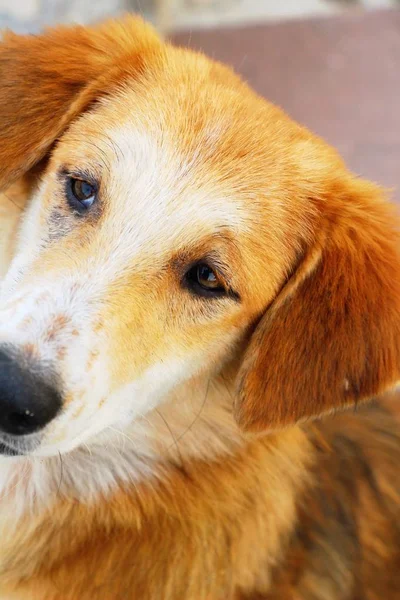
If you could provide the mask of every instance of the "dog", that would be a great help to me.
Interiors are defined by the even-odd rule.
[[[380,188],[351,174],[335,150],[256,94],[227,67],[163,41],[139,17],[127,16],[93,26],[57,27],[35,36],[4,33],[0,46],[0,229],[1,234],[0,347],[0,596],[1,600],[390,600],[400,594],[400,425],[395,413],[400,367],[400,254],[398,213]]]

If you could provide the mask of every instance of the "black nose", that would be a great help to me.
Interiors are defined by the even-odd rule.
[[[41,429],[53,419],[61,408],[61,396],[54,386],[48,382],[38,368],[24,363],[26,362],[0,349],[0,431],[9,434],[19,436],[33,433]]]

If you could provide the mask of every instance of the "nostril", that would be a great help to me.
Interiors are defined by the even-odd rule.
[[[23,412],[10,412],[6,418],[8,422],[8,430],[21,435],[30,433],[36,430],[37,425],[34,413],[27,409]]]

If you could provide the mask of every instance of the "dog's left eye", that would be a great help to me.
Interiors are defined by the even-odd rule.
[[[226,292],[225,287],[221,279],[216,270],[206,263],[204,262],[199,262],[192,266],[187,272],[185,276],[185,282],[186,286],[198,295],[205,296],[218,296],[225,295]]]
[[[71,177],[68,177],[66,183],[66,192],[69,204],[75,210],[81,213],[85,212],[92,206],[96,199],[97,189],[95,185],[83,179]]]

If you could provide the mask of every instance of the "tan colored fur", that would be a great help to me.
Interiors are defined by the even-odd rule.
[[[255,94],[227,68],[191,52],[163,44],[143,21],[129,17],[90,28],[57,28],[37,37],[6,35],[0,46],[0,257],[0,345],[14,346],[29,360],[52,365],[62,382],[63,409],[41,433],[36,445],[17,458],[0,457],[0,599],[19,600],[377,600],[376,589],[385,590],[385,600],[397,598],[391,581],[400,549],[399,520],[400,481],[396,467],[400,458],[399,424],[379,405],[313,423],[314,419],[371,399],[400,380],[400,268],[398,216],[379,188],[352,176],[334,150]],[[213,263],[229,294],[208,300],[188,289],[186,273],[199,260]],[[75,174],[98,181],[99,193],[92,210],[78,217],[66,200],[65,180]]]

